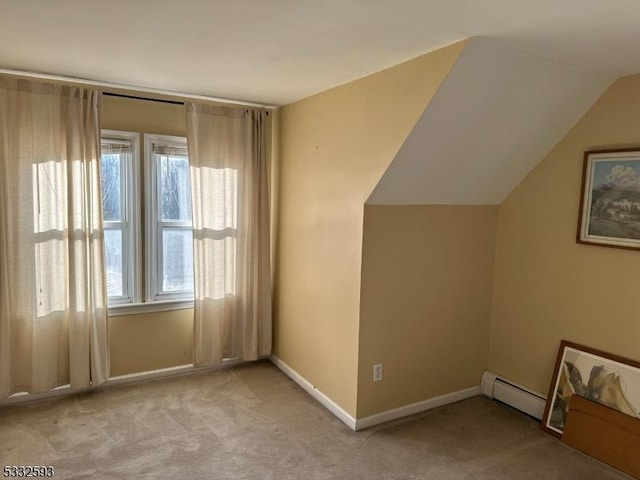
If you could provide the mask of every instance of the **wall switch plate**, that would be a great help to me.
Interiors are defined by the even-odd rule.
[[[373,382],[377,382],[382,380],[383,364],[382,363],[378,363],[373,365]]]

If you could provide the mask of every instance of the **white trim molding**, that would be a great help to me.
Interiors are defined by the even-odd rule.
[[[14,394],[6,398],[0,400],[0,407],[2,407],[43,400],[91,391],[98,391],[112,386],[141,383],[147,381],[170,377],[217,370],[231,367],[246,363],[249,363],[236,359],[225,359],[222,364],[213,366],[199,367],[189,364],[161,369],[112,377],[100,385],[80,388],[72,388],[68,385],[60,386],[46,392],[38,393],[31,393],[23,392]]]
[[[211,96],[193,94],[139,86],[92,80],[83,78],[44,74],[40,73],[0,68],[0,74],[60,82],[79,84],[107,89],[125,90],[134,93],[147,93],[161,95],[183,99],[208,101],[235,105],[273,109],[277,108],[277,105],[272,105],[252,102],[248,102],[237,100]]]
[[[276,356],[271,355],[270,359],[280,370],[332,413],[347,426],[354,431],[363,430],[389,421],[394,420],[476,396],[481,394],[480,385],[436,397],[366,417],[357,419],[352,416],[288,365]]]
[[[487,370],[483,373],[482,377],[481,386],[483,395],[499,401],[508,405],[534,418],[541,419],[544,411],[546,400],[546,396],[539,392],[530,389]]]
[[[270,359],[273,364],[277,367],[304,390],[333,414],[348,427],[355,431],[356,429],[356,419],[353,417],[327,396],[321,392],[313,385],[283,361],[276,356],[271,355]]]
[[[360,430],[405,417],[470,398],[481,394],[480,386],[475,386],[466,389],[439,396],[376,414],[356,420],[356,426],[355,430]]]

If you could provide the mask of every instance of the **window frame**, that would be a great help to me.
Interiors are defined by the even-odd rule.
[[[140,302],[142,277],[138,274],[141,270],[141,249],[140,220],[141,208],[139,195],[135,195],[135,188],[139,178],[139,152],[140,142],[139,133],[116,130],[102,129],[100,138],[101,144],[109,142],[128,142],[130,146],[130,153],[125,159],[120,161],[121,215],[121,221],[113,221],[103,220],[103,230],[120,230],[122,234],[123,292],[122,296],[107,298],[109,308],[125,305],[129,306]]]
[[[163,292],[161,275],[163,271],[163,246],[162,235],[163,229],[168,228],[188,229],[192,231],[192,221],[164,221],[161,217],[161,202],[159,198],[160,163],[156,161],[156,155],[154,149],[154,143],[182,148],[187,148],[187,137],[144,133],[144,169],[146,229],[145,270],[146,277],[145,290],[146,303],[151,304],[176,304],[176,301],[193,307],[194,291],[170,292]]]
[[[148,293],[152,277],[149,272],[151,268],[158,269],[152,260],[151,244],[148,225],[150,214],[154,209],[150,208],[151,203],[150,186],[152,181],[148,172],[148,154],[151,150],[141,139],[153,138],[157,140],[174,139],[186,146],[186,137],[175,137],[164,135],[108,129],[101,129],[101,146],[104,140],[129,141],[131,145],[131,154],[122,171],[126,178],[121,180],[122,201],[126,204],[122,208],[126,216],[128,231],[123,243],[123,271],[127,266],[124,261],[125,254],[128,261],[128,271],[123,273],[123,291],[126,276],[126,281],[129,292],[121,297],[107,299],[109,317],[145,313],[160,312],[193,308],[194,304],[193,296],[165,295],[156,300]],[[104,230],[111,229],[108,221],[103,221]]]

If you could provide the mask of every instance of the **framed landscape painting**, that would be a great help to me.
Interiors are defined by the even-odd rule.
[[[558,437],[562,437],[572,395],[578,395],[592,401],[609,407],[636,418],[640,418],[640,363],[563,340],[560,346],[542,420],[542,429]]]
[[[640,249],[640,149],[626,149],[622,150],[613,150],[585,152],[580,212],[577,239],[578,243],[593,244],[619,248]]]

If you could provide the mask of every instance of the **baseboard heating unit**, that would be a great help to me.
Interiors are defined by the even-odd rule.
[[[542,394],[534,391],[503,378],[489,371],[484,371],[481,384],[482,393],[491,398],[497,400],[510,406],[537,419],[541,419],[544,411],[546,400]]]

